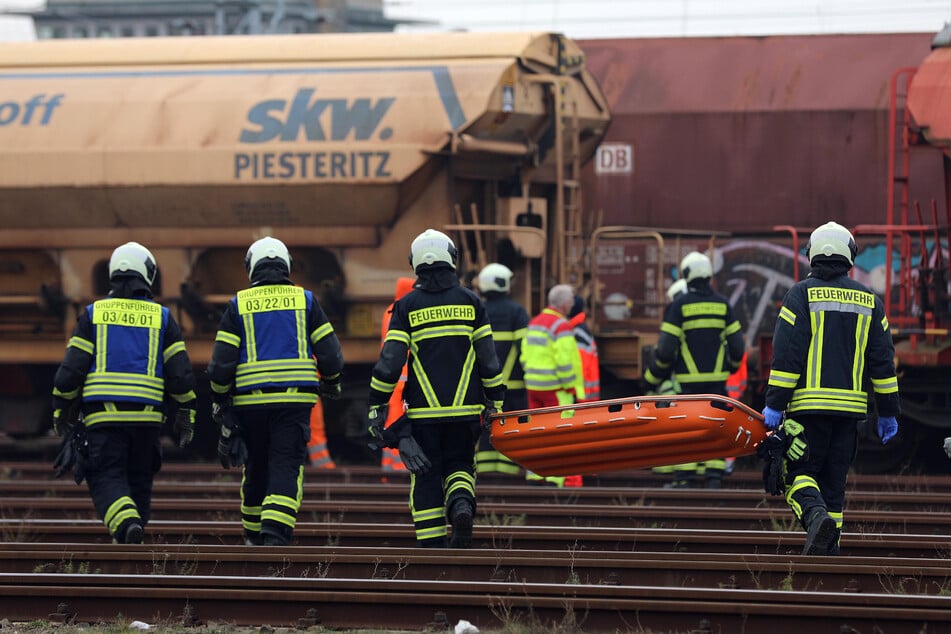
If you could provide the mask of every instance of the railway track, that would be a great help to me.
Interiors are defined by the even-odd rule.
[[[552,526],[475,525],[473,549],[667,552],[692,553],[777,554],[788,555],[801,553],[804,537],[803,531],[728,531],[703,529],[621,528]],[[294,543],[303,546],[386,547],[411,548],[416,544],[412,526],[408,521],[401,524],[318,522],[300,522],[295,530]],[[844,556],[856,556],[951,559],[951,535],[863,534],[846,532],[842,538],[842,551]],[[0,519],[0,541],[9,542],[94,544],[111,541],[101,522],[94,520],[34,520],[21,519]],[[242,545],[243,541],[241,523],[236,519],[232,521],[152,521],[145,530],[148,544]]]
[[[497,503],[530,504],[624,506],[687,506],[691,507],[788,508],[783,497],[766,495],[761,489],[724,489],[713,491],[702,489],[668,489],[653,487],[592,486],[565,489],[532,486],[517,482],[506,484],[478,484],[479,504]],[[847,513],[861,510],[903,512],[944,512],[951,507],[951,492],[915,492],[858,490],[849,493]],[[314,481],[303,484],[305,503],[320,500],[399,502],[405,504],[408,498],[408,482],[358,483]],[[0,480],[0,498],[17,497],[70,499],[74,498],[89,499],[86,486],[76,486],[72,480],[55,479]],[[188,482],[160,479],[155,482],[154,494],[158,499],[237,499],[239,483],[233,480]]]
[[[407,507],[408,477],[372,469],[309,470],[294,546],[279,549],[244,547],[238,515],[238,472],[223,471],[213,465],[166,465],[156,482],[152,517],[143,546],[114,546],[94,513],[85,487],[50,478],[48,465],[5,463],[0,474],[0,619],[113,622],[119,614],[155,623],[297,626],[319,624],[329,628],[447,629],[460,618],[484,629],[522,622],[533,632],[576,629],[591,632],[803,632],[951,632],[951,514],[951,477],[852,478],[842,558],[801,558],[803,537],[781,499],[762,494],[757,473],[736,479],[752,483],[747,488],[667,490],[660,487],[667,477],[632,471],[631,478],[572,490],[533,486],[503,478],[479,478],[479,510],[472,551],[426,551],[416,548]]]
[[[268,548],[171,544],[134,547],[110,544],[42,544],[16,543],[0,545],[0,560],[4,573],[221,576],[431,580],[514,582],[545,584],[636,585],[648,582],[656,586],[748,589],[944,595],[951,594],[951,559],[861,557],[835,558],[806,558],[796,555],[743,554],[728,553],[616,552],[569,550],[477,550],[447,553],[415,548],[299,547]]]
[[[417,630],[441,621],[447,624],[463,618],[482,628],[520,621],[532,621],[542,626],[572,624],[590,632],[640,631],[658,629],[666,631],[802,633],[807,627],[819,632],[883,631],[894,634],[942,631],[951,623],[951,597],[930,595],[668,587],[649,584],[623,585],[512,582],[430,581],[381,579],[240,577],[218,576],[0,573],[0,609],[10,620],[25,620],[40,612],[93,621],[114,620],[117,607],[124,607],[122,614],[145,620],[164,617],[194,623],[209,620],[245,625],[267,624],[289,626],[321,623],[325,628],[380,627]]]
[[[623,528],[648,527],[662,528],[740,530],[773,530],[790,527],[795,522],[788,508],[770,507],[758,508],[689,506],[567,504],[490,502],[479,502],[475,522],[488,525],[553,526]],[[297,519],[319,522],[376,523],[394,524],[409,520],[407,501],[339,500],[309,499],[304,497]],[[945,535],[951,524],[951,513],[934,511],[877,511],[847,510],[848,529],[860,533],[905,533]],[[77,498],[0,497],[3,517],[43,519],[96,519],[90,499]],[[238,519],[238,495],[236,490],[230,499],[192,499],[155,497],[152,501],[152,516],[158,518],[178,518],[196,521]]]
[[[849,491],[901,492],[920,493],[951,493],[951,475],[898,474],[894,475],[852,474],[847,485]],[[378,467],[358,466],[347,466],[334,469],[318,469],[309,467],[305,469],[305,482],[377,484],[385,481],[391,483],[409,483],[409,474],[404,471],[383,473]],[[161,481],[216,482],[240,481],[241,470],[223,470],[217,463],[165,462],[158,477]],[[647,469],[642,469],[589,476],[585,476],[586,485],[593,487],[644,487],[659,488],[671,480],[669,475],[655,473]],[[15,461],[4,461],[0,467],[0,480],[25,479],[52,479],[51,461]],[[762,490],[761,473],[757,470],[742,470],[725,477],[722,482],[725,489]],[[479,484],[499,484],[522,483],[520,479],[498,474],[481,474]]]

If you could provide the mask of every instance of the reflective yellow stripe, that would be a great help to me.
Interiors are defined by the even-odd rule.
[[[164,419],[164,414],[160,411],[156,411],[149,409],[142,411],[120,411],[114,410],[110,410],[90,413],[84,417],[84,424],[88,427],[101,423],[162,423]]]
[[[374,376],[371,376],[370,389],[378,391],[387,393],[391,393],[395,390],[397,382],[389,383],[385,382],[381,380]]]
[[[279,403],[313,404],[317,402],[318,398],[317,393],[301,392],[296,391],[296,388],[289,388],[287,391],[263,393],[258,390],[249,394],[235,394],[233,401],[235,406],[243,406]]]
[[[898,391],[898,384],[897,377],[893,376],[892,377],[881,379],[872,378],[871,381],[874,392],[882,394],[890,393],[894,393]]]
[[[96,372],[104,372],[106,368],[107,337],[106,336],[107,327],[100,325],[95,326],[96,340],[95,369]]]
[[[410,337],[408,333],[401,330],[389,329],[383,342],[394,341],[400,342],[405,345],[410,346]]]
[[[261,515],[262,522],[266,520],[273,521],[294,528],[296,524],[296,517],[287,513],[282,512],[275,509],[263,509]]]
[[[428,377],[422,364],[419,359],[419,350],[417,342],[414,335],[411,345],[412,355],[412,366],[414,374],[417,379],[420,388],[429,407],[437,407],[440,405],[435,391]]]
[[[768,381],[768,384],[776,387],[792,389],[796,386],[801,375],[797,373],[786,372],[775,369],[771,369]]]
[[[483,409],[483,405],[467,405],[456,407],[441,407],[411,408],[406,412],[409,419],[428,419],[446,417],[478,416]]]
[[[253,362],[257,360],[257,356],[255,335],[253,319],[253,314],[248,313],[242,316],[245,333],[245,346],[247,354],[247,358],[249,363]]]
[[[862,384],[862,377],[864,372],[865,352],[867,347],[871,317],[864,314],[857,314],[857,319],[855,333],[855,349],[853,358],[852,373],[852,389],[859,389]]]
[[[174,356],[180,352],[186,352],[185,345],[183,341],[179,341],[172,344],[165,349],[163,353],[163,361],[167,362]]]
[[[93,342],[87,340],[77,336],[75,336],[70,338],[66,348],[73,347],[92,355],[94,352],[94,346]]]
[[[333,333],[333,328],[330,322],[327,322],[317,328],[311,332],[310,337],[310,341],[315,344],[322,339],[329,335]]]
[[[227,344],[237,348],[240,347],[241,340],[239,336],[229,332],[221,330],[217,331],[215,341]]]
[[[309,341],[306,328],[306,311],[299,310],[295,312],[296,335],[298,344],[298,358],[303,359],[310,357],[309,350]]]
[[[660,328],[661,332],[665,332],[672,335],[676,338],[681,339],[683,335],[683,330],[676,326],[667,322],[663,322]]]
[[[468,388],[469,381],[476,358],[474,348],[470,347],[463,365],[455,393],[452,400],[452,406],[457,407],[463,405]]]
[[[792,326],[795,326],[796,319],[796,315],[787,307],[784,306],[780,308],[779,317],[788,323]]]
[[[710,318],[704,319],[693,319],[689,321],[685,321],[682,328],[684,332],[692,330],[705,329],[709,329],[722,330],[726,328],[726,323],[724,319]]]
[[[148,354],[148,358],[146,374],[150,377],[156,376],[157,372],[157,365],[160,354],[159,356],[160,331],[156,329],[149,329]]]
[[[414,522],[421,522],[430,520],[443,518],[445,514],[445,510],[444,507],[437,507],[418,511],[414,511],[412,514],[412,518]]]
[[[824,342],[824,316],[822,312],[812,311],[810,315],[811,331],[812,335],[807,356],[806,379],[806,387],[811,389],[818,388],[820,384],[822,356],[822,349]]]
[[[501,374],[503,382],[508,383],[518,358],[518,349],[516,345],[512,344],[509,349]],[[513,333],[504,333],[508,335]]]
[[[526,328],[522,328],[515,331],[493,331],[493,339],[496,341],[515,341],[523,339],[525,337],[527,330]]]

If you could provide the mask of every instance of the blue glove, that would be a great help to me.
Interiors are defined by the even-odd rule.
[[[782,421],[782,413],[768,406],[766,406],[762,412],[765,420],[763,421],[768,430],[776,430]]]
[[[893,438],[894,438],[898,431],[898,423],[895,416],[888,416],[882,417],[880,416],[878,420],[878,434],[882,441],[883,445]]]

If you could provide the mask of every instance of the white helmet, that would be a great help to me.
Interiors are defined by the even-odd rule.
[[[666,295],[669,301],[673,301],[679,295],[687,292],[687,281],[684,279],[678,279],[672,283],[666,292]]]
[[[250,278],[255,268],[262,260],[269,259],[277,259],[284,263],[289,273],[291,269],[291,258],[285,244],[281,241],[269,236],[255,241],[248,249],[245,259],[245,266]]]
[[[713,273],[711,261],[708,256],[699,252],[695,251],[686,255],[680,263],[680,277],[689,283],[694,280],[704,278],[711,278]]]
[[[448,263],[454,270],[458,252],[453,242],[445,233],[432,229],[428,229],[414,239],[411,245],[411,250],[409,260],[414,272],[420,265],[430,265],[440,262]]]
[[[109,273],[110,279],[123,274],[134,274],[139,276],[151,287],[156,276],[157,266],[154,258],[150,251],[142,245],[136,242],[128,242],[114,249],[109,262]]]
[[[511,279],[514,273],[507,267],[499,263],[489,263],[479,274],[478,279],[479,287],[482,292],[487,292],[494,291],[504,293],[509,293],[511,286]]]
[[[857,252],[857,246],[851,233],[844,226],[831,221],[816,228],[812,233],[806,248],[811,263],[815,257],[843,256],[852,266]]]

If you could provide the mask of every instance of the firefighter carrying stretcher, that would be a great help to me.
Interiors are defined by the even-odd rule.
[[[683,258],[679,268],[681,279],[686,282],[686,291],[673,297],[666,309],[655,354],[645,375],[648,391],[657,392],[665,381],[675,380],[679,387],[679,393],[727,395],[726,383],[731,373],[738,369],[745,353],[745,345],[740,324],[727,299],[714,291],[711,285],[713,270],[709,257],[695,250]],[[707,488],[719,488],[726,465],[726,459],[704,461],[704,475]],[[696,462],[676,466],[674,486],[687,486],[690,474],[699,470]]]

